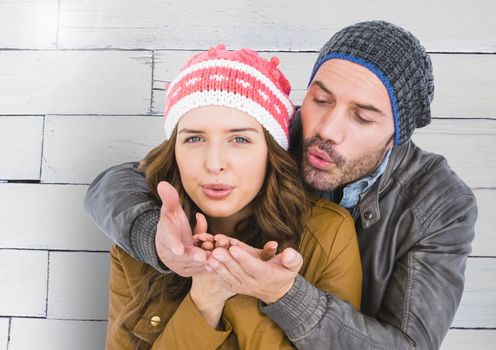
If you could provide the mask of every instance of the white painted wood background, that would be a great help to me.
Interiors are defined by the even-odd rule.
[[[311,2],[274,0],[172,1],[150,0],[2,0],[0,4],[0,350],[49,349],[103,349],[105,339],[109,242],[82,211],[82,200],[88,184],[99,172],[116,163],[139,159],[163,138],[161,117],[164,83],[171,80],[192,51],[201,50],[221,42],[232,48],[249,47],[280,56],[281,67],[291,80],[295,102],[301,101],[316,51],[336,30],[360,20],[383,19],[399,24],[417,35],[432,55],[435,73],[436,95],[433,106],[435,119],[431,126],[417,132],[413,139],[425,149],[445,155],[451,165],[474,190],[480,206],[472,255],[468,262],[465,293],[451,330],[442,346],[443,350],[494,349],[496,342],[496,240],[491,219],[496,207],[496,5],[495,0],[438,0],[372,1],[318,0]]]

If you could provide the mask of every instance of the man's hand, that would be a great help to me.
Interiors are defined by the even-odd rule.
[[[158,184],[157,190],[162,201],[161,212],[156,234],[155,243],[157,254],[161,261],[171,270],[184,277],[189,277],[197,273],[204,271],[208,256],[206,251],[194,245],[191,228],[187,218],[180,204],[178,193],[169,183],[163,181]],[[195,228],[195,233],[199,233],[206,232],[207,224],[205,217],[199,213],[196,218],[197,222]]]
[[[215,248],[208,260],[210,268],[215,271],[228,287],[237,294],[243,294],[253,296],[268,304],[275,302],[285,295],[293,285],[296,277],[303,263],[302,257],[298,252],[291,248],[287,248],[279,254],[266,261],[262,260],[262,253],[259,249],[258,256],[252,252],[254,248],[250,247],[243,243],[238,241],[236,245],[231,245],[228,249],[222,248]]]

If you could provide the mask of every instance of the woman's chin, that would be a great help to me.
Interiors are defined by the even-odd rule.
[[[202,210],[202,211],[207,217],[214,218],[226,218],[230,217],[236,213],[237,212],[224,210],[214,209],[208,209],[206,210]]]

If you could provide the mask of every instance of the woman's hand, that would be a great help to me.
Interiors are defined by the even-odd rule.
[[[209,325],[213,328],[217,328],[224,306],[226,300],[235,295],[235,294],[226,287],[221,278],[206,265],[206,269],[192,276],[192,286],[190,291],[190,295],[195,305]],[[202,214],[197,214],[197,228],[194,232],[200,232],[193,236],[194,245],[206,250],[209,254],[215,248],[215,243],[214,236],[207,233],[207,226],[205,218]]]

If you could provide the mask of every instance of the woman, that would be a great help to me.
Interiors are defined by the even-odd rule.
[[[289,247],[298,248],[305,260],[300,274],[320,289],[333,293],[359,308],[361,289],[361,268],[353,220],[343,208],[322,199],[312,199],[310,205],[300,181],[295,163],[286,151],[288,144],[288,127],[294,108],[289,98],[290,84],[277,67],[277,58],[267,61],[251,50],[226,51],[222,45],[191,58],[168,88],[165,106],[165,121],[166,141],[148,154],[141,164],[150,192],[159,200],[157,185],[170,196],[177,196],[191,227],[195,225],[199,246],[212,250],[216,243],[205,232],[233,237],[232,244],[261,248],[266,242],[277,241],[279,250]],[[106,349],[292,349],[292,345],[275,323],[260,313],[256,298],[231,293],[215,273],[206,270],[188,279],[173,273],[164,275],[135,260],[115,245],[111,253],[112,261],[110,284],[109,327]]]

